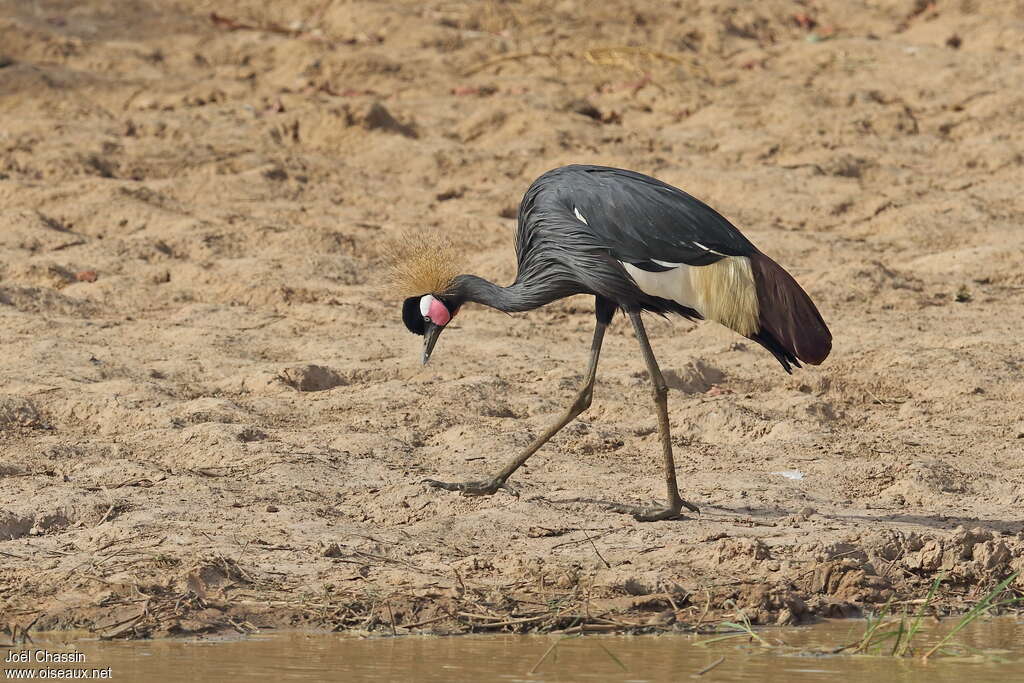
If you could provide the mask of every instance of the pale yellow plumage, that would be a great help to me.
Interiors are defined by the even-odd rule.
[[[675,268],[660,272],[645,271],[631,264],[623,263],[624,268],[641,290],[648,294],[672,300],[695,310],[705,318],[719,323],[743,335],[755,333],[759,328],[759,305],[750,260],[746,257],[726,257],[710,265],[696,266],[677,263]]]
[[[749,258],[743,257],[726,257],[710,265],[689,268],[689,274],[692,286],[697,298],[698,308],[706,319],[713,320],[746,336],[756,332],[759,326],[759,314],[757,294]]]

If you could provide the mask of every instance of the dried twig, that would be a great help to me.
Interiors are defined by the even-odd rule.
[[[384,601],[386,606],[389,614],[391,631],[393,636],[397,636],[396,624],[394,614],[391,606],[390,601]]]
[[[567,615],[560,613],[551,614],[546,613],[541,615],[532,617],[517,619],[511,619],[500,621],[485,623],[477,623],[472,625],[476,627],[492,628],[536,622],[550,619],[554,620],[566,618],[583,619],[582,615]],[[460,612],[457,615],[468,617],[479,616],[468,613]]]
[[[604,564],[606,568],[611,569],[611,565],[607,561],[601,554],[593,540],[585,530],[584,531],[587,540],[589,541],[598,557]]]
[[[543,654],[540,658],[531,669],[528,673],[529,675],[535,674],[541,665],[551,653],[557,647],[561,640],[557,640],[551,644],[551,645]]]
[[[725,657],[723,656],[709,665],[694,673],[691,677],[700,677],[714,669],[720,665],[725,661]]]
[[[531,51],[533,52],[521,52],[505,55],[488,60],[463,72],[463,76],[469,76],[495,65],[501,63],[509,61],[526,59],[533,57],[544,57],[552,60],[557,55],[552,52]]]

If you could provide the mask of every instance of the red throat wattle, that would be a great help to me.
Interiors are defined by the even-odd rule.
[[[452,316],[442,302],[437,299],[432,297],[429,306],[427,314],[431,321],[438,326],[444,326],[449,322]]]

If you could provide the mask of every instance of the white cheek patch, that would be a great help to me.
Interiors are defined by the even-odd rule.
[[[428,316],[431,304],[434,300],[433,296],[428,294],[423,296],[420,300],[419,305],[420,311],[422,316],[426,318]]]
[[[420,301],[420,311],[425,321],[431,322],[439,326],[444,326],[451,320],[452,316],[445,304],[431,295],[424,295]]]

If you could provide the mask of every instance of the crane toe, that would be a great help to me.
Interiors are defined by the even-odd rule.
[[[677,508],[665,507],[652,507],[646,508],[638,506],[622,505],[613,505],[608,508],[614,512],[631,515],[636,520],[640,522],[647,522],[678,519],[682,518],[681,510]]]
[[[454,482],[450,483],[431,479],[426,479],[421,482],[435,488],[440,488],[445,490],[458,492],[465,496],[486,496],[495,494],[499,490],[504,490],[515,497],[519,497],[518,492],[511,487],[505,482],[497,478],[489,480],[465,482]]]
[[[612,512],[630,515],[639,522],[647,522],[680,519],[686,519],[681,513],[683,508],[699,514],[699,508],[684,500],[679,499],[675,505],[667,506],[654,506],[648,507],[624,504],[605,500],[586,498],[574,498],[565,500],[553,500],[548,502],[555,504],[580,503],[599,505]]]

